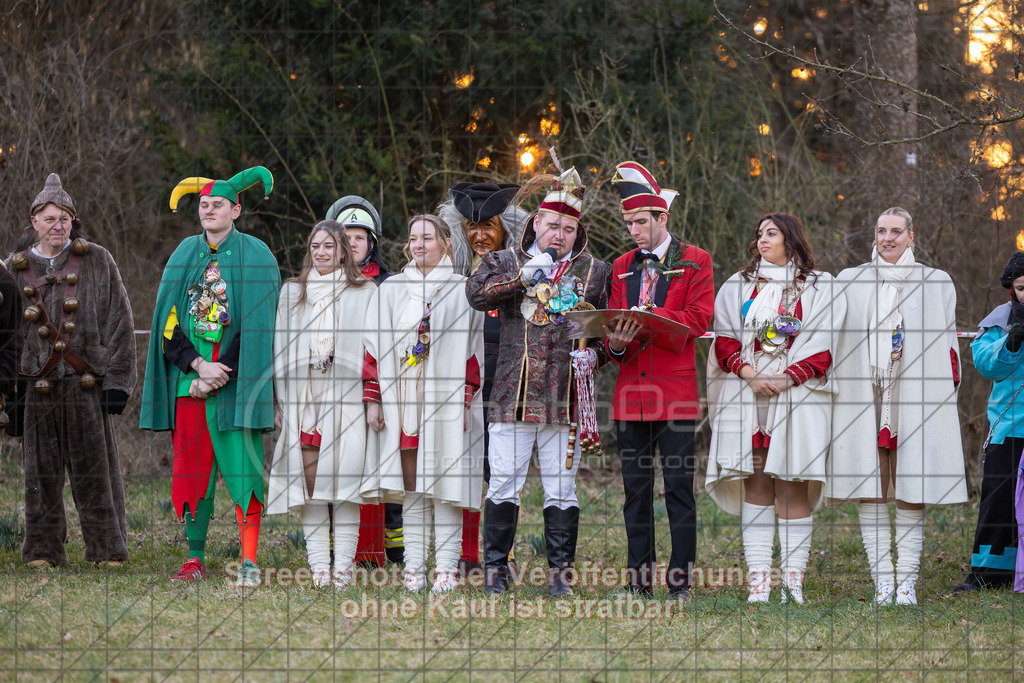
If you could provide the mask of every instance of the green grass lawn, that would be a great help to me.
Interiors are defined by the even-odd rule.
[[[876,608],[852,506],[817,511],[812,557],[805,586],[806,606],[780,605],[776,589],[768,606],[747,606],[745,588],[719,584],[696,589],[692,600],[681,608],[660,591],[653,603],[620,599],[603,571],[621,569],[626,549],[620,509],[621,485],[614,470],[602,468],[581,475],[582,524],[578,555],[585,584],[571,600],[549,601],[545,587],[526,581],[513,594],[495,600],[472,586],[449,596],[412,595],[393,585],[320,591],[294,585],[287,572],[305,568],[297,514],[265,518],[259,553],[260,567],[287,571],[275,584],[241,594],[231,586],[228,571],[238,552],[237,529],[225,490],[220,487],[207,552],[209,579],[198,585],[173,585],[166,580],[188,556],[182,528],[169,508],[170,491],[167,479],[127,481],[131,561],[121,569],[99,568],[83,562],[81,537],[69,490],[65,496],[70,521],[69,568],[34,571],[21,565],[19,549],[0,549],[0,680],[280,680],[284,679],[487,680],[675,680],[685,678],[817,679],[1004,678],[1024,675],[1024,598],[1006,590],[955,596],[950,591],[966,572],[976,506],[929,509],[918,608]],[[699,495],[698,564],[711,581],[742,565],[738,519],[721,513],[706,495]],[[515,555],[527,575],[546,566],[535,539],[542,538],[539,484],[530,478]],[[0,517],[23,513],[20,462],[8,453],[0,462]],[[664,505],[659,503],[659,557],[664,563],[669,551]]]

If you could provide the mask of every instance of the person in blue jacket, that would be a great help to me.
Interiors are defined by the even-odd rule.
[[[1024,252],[1018,251],[1013,254],[1004,269],[999,283],[1010,291],[1010,301],[997,307],[979,323],[979,331],[972,345],[974,364],[980,374],[993,381],[987,412],[990,430],[984,457],[982,491],[971,562],[971,570],[963,582],[955,587],[956,592],[1008,586],[1013,582],[1018,543],[1018,529],[1015,517],[1015,487],[1024,447],[1024,311]]]

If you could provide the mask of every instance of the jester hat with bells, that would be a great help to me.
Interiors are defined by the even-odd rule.
[[[250,188],[258,182],[262,182],[264,186],[264,199],[270,194],[273,188],[273,178],[271,172],[263,166],[257,166],[242,171],[227,180],[217,180],[201,177],[192,177],[186,178],[179,182],[172,192],[170,200],[170,207],[175,213],[180,200],[183,196],[197,192],[200,196],[210,196],[226,198],[233,203],[238,203],[238,194]]]
[[[678,194],[676,190],[662,189],[652,174],[642,165],[634,161],[626,161],[618,165],[612,183],[621,196],[623,214],[627,215],[641,211],[662,212],[668,213],[671,203]]]

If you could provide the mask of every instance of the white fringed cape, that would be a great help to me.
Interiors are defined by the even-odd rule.
[[[949,349],[959,353],[955,322],[956,292],[947,273],[918,264],[903,286],[900,308],[904,327],[904,345],[898,378],[898,399],[893,407],[898,417],[897,475],[894,492],[891,486],[887,496],[910,503],[948,504],[968,501],[956,390],[953,380]],[[876,269],[869,263],[842,271],[835,283],[846,295],[848,310],[835,361],[840,390],[834,409],[834,436],[827,497],[841,500],[882,497],[877,451],[878,431],[868,347],[870,339],[870,319],[878,298]]]
[[[779,479],[809,482],[809,496],[812,507],[820,505],[825,485],[831,430],[831,404],[836,388],[830,369],[826,377],[811,379],[768,400],[777,403],[774,424],[768,425],[771,437],[764,472]],[[745,381],[734,374],[722,371],[712,345],[707,367],[708,403],[712,432],[705,488],[718,505],[728,513],[739,515],[743,498],[743,481],[753,473],[752,437],[757,427],[757,399]],[[837,334],[845,313],[845,303],[830,274],[815,271],[808,279],[800,298],[802,319],[801,329],[787,353],[786,367],[823,351],[835,352]],[[722,286],[715,300],[715,334],[742,341],[743,323],[742,306],[752,295],[756,282],[744,280],[737,272]]]
[[[310,500],[372,503],[379,499],[375,473],[377,469],[376,454],[366,450],[367,428],[362,400],[363,338],[365,316],[376,289],[372,281],[358,287],[348,285],[340,271],[336,271],[334,287],[338,295],[322,313],[336,321],[334,361],[326,374],[326,391],[319,397],[321,414],[321,447],[313,493],[307,496],[302,463],[299,426],[304,407],[309,395],[310,347],[323,332],[319,328],[320,316],[314,309],[314,288],[310,287],[307,302],[295,309],[299,293],[299,283],[288,282],[283,285],[279,298],[274,337],[274,388],[282,413],[282,430],[275,448],[268,485],[268,513],[283,513]]]
[[[481,508],[483,469],[483,430],[482,401],[478,390],[471,405],[470,430],[464,431],[464,399],[467,361],[474,356],[483,372],[483,314],[470,308],[466,294],[466,278],[452,273],[431,298],[430,349],[422,374],[424,400],[417,457],[416,490],[459,507],[476,510]],[[399,319],[409,300],[409,275],[404,272],[382,282],[369,306],[364,339],[365,348],[376,359],[385,424],[381,433],[370,433],[368,451],[376,452],[379,463],[379,487],[386,502],[403,502],[404,492],[399,444],[401,431],[399,399],[400,375],[409,340],[407,332],[395,329],[392,322]]]

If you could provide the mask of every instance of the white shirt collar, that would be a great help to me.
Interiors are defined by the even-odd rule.
[[[527,253],[531,256],[539,256],[542,252],[539,247],[535,239],[533,244],[528,248]],[[571,249],[566,255],[554,262],[558,263],[568,261],[572,254]]]
[[[648,252],[647,250],[641,249],[641,253],[652,253],[660,259],[664,258],[671,243],[671,235],[666,232],[666,236],[662,242],[652,251]]]

